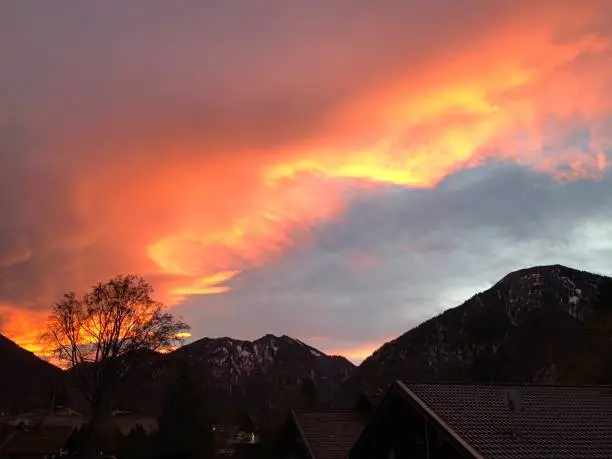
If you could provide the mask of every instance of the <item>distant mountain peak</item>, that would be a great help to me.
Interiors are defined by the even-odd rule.
[[[555,264],[551,265],[538,265],[526,268],[524,268],[511,272],[502,278],[497,284],[505,284],[515,282],[521,279],[527,279],[540,276],[557,277],[570,277],[583,275],[585,274],[589,276],[596,276],[598,275],[559,264]]]
[[[599,293],[600,286],[607,277],[555,264],[522,269],[509,273],[487,290],[477,294],[462,304],[426,321],[395,339],[383,345],[361,364],[347,381],[345,391],[375,389],[396,379],[433,380],[489,380],[516,382],[537,382],[542,374],[548,374],[551,368],[556,368],[585,343],[584,319],[591,310],[593,302]]]
[[[329,356],[297,339],[284,335],[267,334],[252,341],[227,338],[203,338],[186,345],[172,353],[149,362],[142,362],[134,368],[133,387],[124,389],[117,395],[123,405],[147,405],[153,412],[155,401],[163,399],[162,387],[175,376],[181,365],[187,364],[200,391],[203,399],[214,413],[234,413],[243,410],[256,413],[277,412],[297,406],[304,402],[306,386],[314,390],[318,402],[330,403],[344,380],[356,368],[347,360]]]
[[[504,297],[506,301],[506,309],[511,317],[533,309],[537,309],[544,305],[552,305],[558,307],[575,318],[582,320],[590,308],[590,304],[597,294],[599,286],[606,277],[599,275],[567,267],[559,264],[544,266],[537,266],[515,271],[507,275],[489,290],[496,291],[498,296]]]
[[[283,359],[283,354],[300,354],[303,358],[310,357],[338,360],[335,358],[327,355],[321,351],[299,340],[286,335],[277,336],[272,334],[267,334],[253,341],[230,339],[232,338],[204,338],[187,345],[183,347],[184,351],[195,356],[205,353],[209,361],[232,359],[240,369],[240,371],[252,371],[255,367],[263,371],[274,363],[277,358]],[[347,365],[353,365],[346,360]]]
[[[278,336],[273,334],[268,333],[264,335],[259,338],[252,341],[253,343],[258,342],[271,342],[275,341],[290,342],[297,342],[299,341],[289,336],[285,335]]]

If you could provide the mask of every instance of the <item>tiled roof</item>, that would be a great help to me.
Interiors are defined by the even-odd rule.
[[[294,417],[315,459],[346,459],[350,450],[364,428],[364,421],[362,416],[352,410],[335,410],[333,411],[294,411]]]
[[[431,384],[403,382],[400,386],[406,387],[459,436],[486,459],[550,458],[561,459],[596,459],[612,458],[612,387],[582,386],[545,386],[527,385],[521,386],[465,384]],[[512,404],[519,405],[514,413],[510,408]]]

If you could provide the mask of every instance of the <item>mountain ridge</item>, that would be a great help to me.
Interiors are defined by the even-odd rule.
[[[463,303],[427,320],[378,348],[373,354],[362,362],[344,384],[342,398],[346,401],[361,391],[373,391],[388,384],[395,379],[451,381],[562,382],[572,376],[562,370],[566,361],[575,356],[577,348],[587,353],[585,345],[585,318],[592,310],[592,305],[604,283],[611,281],[610,277],[555,264],[520,269],[507,274],[489,288],[474,295]]]
[[[279,418],[290,408],[339,406],[339,399],[351,404],[359,393],[378,390],[396,379],[449,381],[562,383],[566,377],[563,368],[565,360],[577,352],[589,355],[584,340],[584,322],[603,282],[612,278],[555,264],[524,268],[507,274],[489,288],[477,293],[464,302],[431,318],[381,346],[357,367],[343,356],[331,356],[296,338],[268,333],[252,341],[225,337],[204,337],[186,344],[168,354],[151,353],[141,354],[128,362],[127,377],[115,393],[115,407],[153,414],[159,412],[168,384],[183,365],[188,365],[202,398],[216,417],[234,418],[247,412],[261,418]],[[60,369],[45,362],[15,344],[0,335],[0,363],[3,353],[13,354],[15,359],[36,362],[22,365],[45,369],[38,372],[63,373]],[[47,392],[41,399],[48,400]]]
[[[134,362],[130,375],[117,391],[115,401],[118,407],[130,406],[142,412],[155,413],[160,411],[165,394],[165,389],[183,365],[187,365],[202,399],[213,416],[235,418],[248,413],[260,418],[284,414],[290,408],[330,404],[340,388],[341,384],[356,367],[344,357],[330,356],[315,348],[287,335],[278,336],[267,334],[253,341],[233,339],[228,337],[216,338],[205,337],[185,345],[169,354],[160,355]]]
[[[23,348],[7,337],[0,334],[0,366],[3,375],[11,375],[0,379],[0,411],[10,411],[21,407],[26,408],[32,408],[42,404],[46,406],[50,404],[55,387],[63,373],[61,369],[40,358],[33,353]]]
[[[381,351],[384,346],[394,342],[409,332],[418,328],[427,323],[448,312],[461,307],[472,300],[477,301],[480,299],[481,295],[493,289],[498,288],[524,276],[537,275],[544,271],[560,272],[591,276],[598,278],[602,281],[606,279],[612,279],[611,277],[601,274],[594,273],[565,266],[561,264],[553,264],[551,265],[538,265],[526,268],[522,268],[511,272],[505,275],[499,280],[493,283],[491,287],[482,291],[476,293],[459,305],[446,309],[436,316],[431,317],[422,322],[399,336],[389,341],[384,343],[378,348],[358,366],[360,366],[373,356]]]

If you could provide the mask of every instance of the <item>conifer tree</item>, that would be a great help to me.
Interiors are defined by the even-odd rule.
[[[159,457],[183,459],[200,458],[212,458],[215,450],[214,439],[211,422],[205,412],[204,407],[195,387],[189,366],[186,360],[182,364],[177,378],[169,386],[163,410],[159,419],[158,446]]]

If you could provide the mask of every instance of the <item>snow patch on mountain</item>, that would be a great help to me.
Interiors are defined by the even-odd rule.
[[[236,340],[228,338],[211,339],[205,338],[186,346],[187,350],[192,361],[209,366],[213,375],[217,378],[231,377],[236,380],[242,379],[256,373],[265,374],[275,371],[279,365],[283,365],[289,361],[301,361],[305,367],[313,367],[314,374],[324,373],[329,365],[338,364],[345,364],[345,362],[337,362],[336,357],[331,357],[299,340],[284,335],[279,337],[269,334],[252,341]]]

